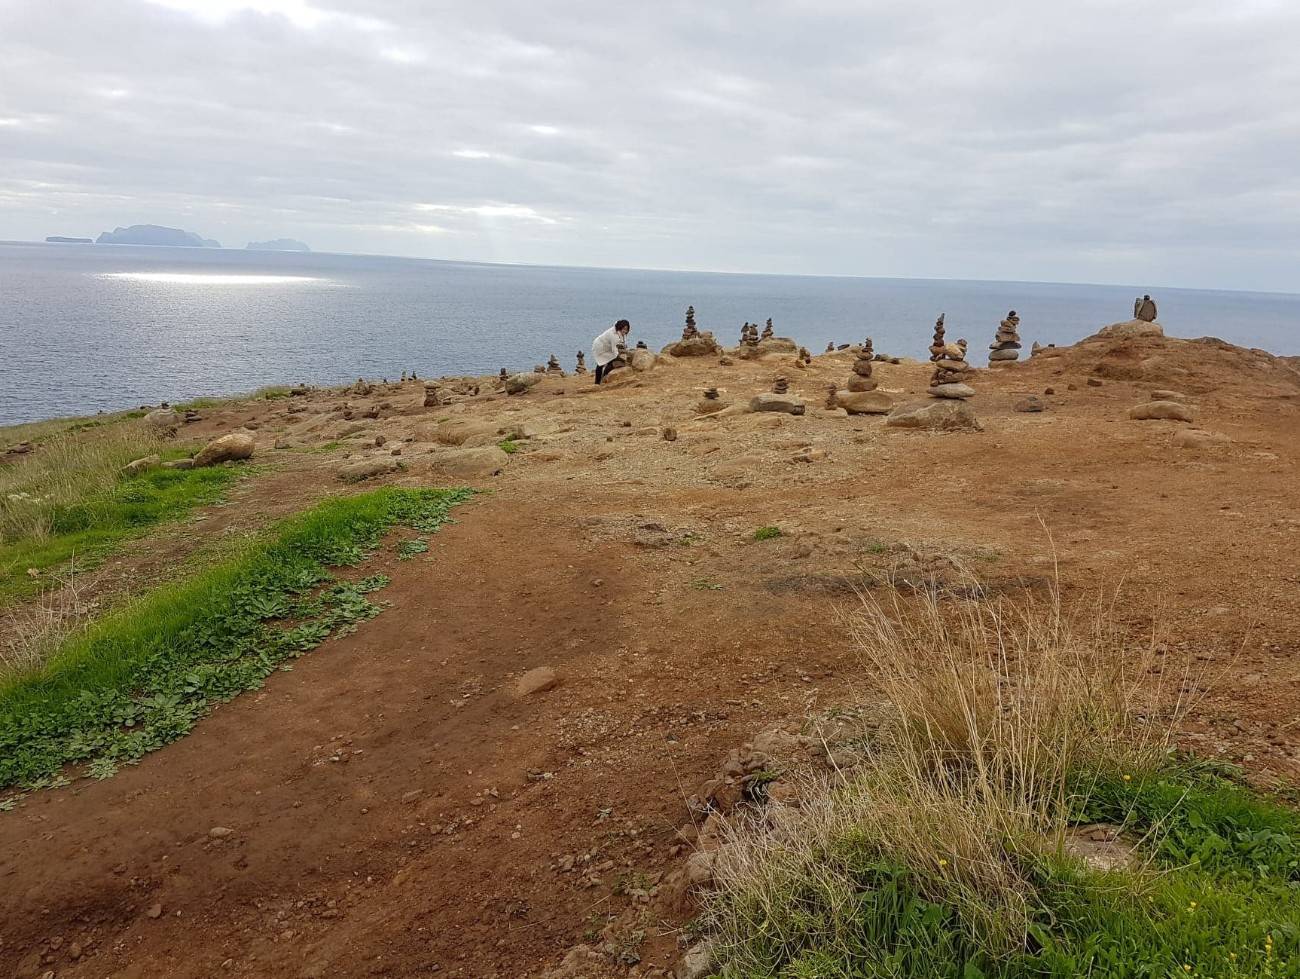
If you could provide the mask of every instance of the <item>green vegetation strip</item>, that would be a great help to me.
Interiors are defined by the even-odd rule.
[[[278,525],[243,552],[183,582],[165,585],[101,620],[63,646],[42,670],[0,685],[0,788],[34,789],[66,780],[70,765],[86,765],[85,774],[102,777],[187,733],[214,705],[260,685],[273,670],[381,611],[367,596],[388,582],[382,574],[355,581],[335,580],[328,568],[360,563],[394,525],[429,534],[448,521],[450,508],[469,497],[470,491],[387,489],[329,501]]]
[[[48,515],[48,532],[41,536],[35,536],[0,545],[0,602],[35,592],[40,586],[40,578],[30,575],[29,569],[40,571],[61,566],[76,557],[79,571],[94,565],[124,539],[160,522],[176,519],[196,507],[220,501],[227,487],[247,471],[224,466],[187,470],[155,469],[123,478],[107,492],[73,503],[52,505]]]
[[[1022,948],[1009,954],[991,954],[980,908],[943,901],[948,861],[924,867],[900,865],[851,830],[820,854],[816,866],[787,878],[778,893],[728,895],[712,912],[726,923],[715,975],[727,979],[1069,979],[1085,975],[1094,979],[1234,979],[1300,976],[1300,815],[1220,776],[1181,763],[1149,775],[1088,775],[1077,778],[1075,816],[1080,823],[1109,822],[1140,838],[1137,867],[1100,872],[1055,854],[1035,854],[1009,843],[1006,857],[1028,884],[1029,927]]]

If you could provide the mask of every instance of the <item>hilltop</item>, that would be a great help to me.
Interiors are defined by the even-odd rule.
[[[135,225],[128,227],[119,227],[111,232],[102,232],[95,241],[99,244],[143,245],[160,246],[221,248],[220,242],[210,239],[206,239],[192,232],[155,225]]]
[[[403,975],[652,977],[679,967],[694,909],[674,889],[709,815],[738,801],[756,736],[814,715],[841,719],[876,688],[842,615],[866,593],[935,581],[958,588],[973,568],[986,595],[1045,594],[1055,580],[1068,598],[1118,588],[1112,619],[1135,637],[1158,631],[1161,654],[1193,665],[1178,681],[1199,698],[1177,733],[1180,747],[1244,768],[1255,785],[1300,777],[1300,568],[1293,555],[1300,536],[1300,374],[1292,360],[1214,340],[1165,337],[1149,324],[1109,331],[968,377],[970,422],[949,430],[907,428],[824,404],[855,370],[856,347],[802,359],[786,340],[693,356],[640,353],[606,385],[557,369],[520,375],[361,381],[346,389],[278,388],[244,399],[178,406],[166,445],[192,450],[232,432],[247,438],[253,468],[223,503],[127,543],[77,586],[79,602],[107,609],[171,581],[288,515],[377,486],[479,488],[435,533],[400,532],[347,575],[388,578],[374,613],[199,720],[190,734],[105,778],[30,793],[0,816],[0,850],[33,855],[6,868],[0,971],[18,976]],[[893,404],[926,406],[932,364],[885,350],[870,376]],[[751,410],[780,376],[788,382],[778,410]],[[142,421],[112,420],[82,433],[87,439]],[[31,434],[21,460],[37,460],[49,444]],[[31,604],[0,611],[12,629]],[[833,764],[862,764],[847,750]]]

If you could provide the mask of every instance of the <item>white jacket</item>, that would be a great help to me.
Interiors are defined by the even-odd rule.
[[[592,353],[595,364],[602,367],[608,364],[618,357],[618,344],[621,338],[616,328],[611,327],[595,339],[592,349]]]

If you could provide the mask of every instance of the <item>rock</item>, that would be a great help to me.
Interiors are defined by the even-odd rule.
[[[178,470],[188,470],[194,468],[195,464],[194,459],[179,459],[162,463],[162,468]]]
[[[664,427],[661,432],[662,437],[665,441],[674,442],[677,440],[678,436],[677,430],[672,427]]]
[[[160,408],[149,412],[142,420],[143,425],[155,434],[161,437],[175,436],[177,430],[182,423],[182,416],[174,410]]]
[[[223,839],[232,835],[235,831],[231,828],[222,826],[215,826],[210,829],[208,834],[211,839]]]
[[[718,413],[728,407],[728,403],[719,399],[710,399],[706,398],[699,401],[695,406],[695,412],[700,415],[708,415]]]
[[[938,431],[981,431],[982,427],[971,407],[963,401],[942,400],[929,402],[918,402],[901,405],[893,409],[885,421],[889,427]]]
[[[497,423],[488,421],[465,419],[458,419],[442,423],[430,429],[421,429],[418,433],[422,440],[432,441],[445,445],[456,446],[463,445],[476,436],[487,436],[492,444],[500,440]]]
[[[705,332],[681,340],[663,348],[663,353],[676,357],[689,357],[715,355],[721,353],[722,348],[711,333]]]
[[[433,466],[447,475],[456,478],[481,478],[497,474],[504,469],[509,462],[510,456],[497,446],[461,449],[439,454],[433,458]]]
[[[1090,387],[1099,387],[1103,386],[1103,381],[1099,380],[1100,379],[1089,377],[1086,381],[1086,385]],[[1125,379],[1136,379],[1134,378],[1122,378]]]
[[[708,940],[703,940],[694,945],[684,954],[675,967],[673,974],[674,979],[704,979],[711,974],[714,954],[712,942]]]
[[[1028,413],[1033,413],[1045,411],[1046,405],[1037,395],[1030,395],[1018,401],[1013,406],[1013,410],[1017,412]]]
[[[1126,338],[1156,336],[1164,336],[1163,327],[1155,321],[1149,322],[1135,319],[1133,320],[1114,323],[1102,328],[1095,336],[1101,338]]]
[[[151,468],[157,467],[161,465],[161,459],[159,455],[155,454],[134,460],[122,468],[121,472],[126,475],[135,475],[143,472]]]
[[[757,345],[757,350],[760,355],[771,354],[797,354],[800,346],[792,339],[784,337],[770,337],[766,339],[761,339]]]
[[[836,393],[836,404],[851,415],[862,414],[887,414],[894,405],[893,399],[888,395],[878,390],[857,392],[839,389]]]
[[[750,410],[756,412],[781,412],[793,415],[804,415],[806,408],[804,400],[792,395],[779,395],[772,393],[762,393],[750,400]]]
[[[152,919],[157,919],[161,917],[163,912],[163,907],[161,903],[155,903],[150,905],[146,911],[146,916]]]
[[[1196,413],[1192,407],[1176,401],[1151,401],[1131,408],[1128,413],[1128,418],[1136,420],[1173,420],[1187,422],[1194,422]]]
[[[755,454],[749,454],[737,457],[717,465],[712,470],[713,475],[717,477],[730,477],[746,475],[763,466],[765,461],[763,456]]]
[[[246,460],[253,456],[255,445],[252,435],[242,432],[232,432],[213,440],[194,457],[194,467],[200,468],[230,461]]]
[[[942,383],[928,387],[928,393],[935,397],[949,399],[966,399],[974,396],[976,392],[972,387],[963,383]]]
[[[1175,447],[1185,449],[1199,449],[1210,448],[1229,444],[1234,440],[1223,434],[1197,429],[1181,429],[1173,435],[1172,443]]]
[[[292,448],[292,443],[290,439],[282,437],[275,439],[273,448],[277,450],[286,450]]]
[[[814,447],[810,447],[797,452],[792,457],[792,462],[810,463],[823,460],[827,457],[827,450]]]
[[[1007,349],[994,350],[989,353],[988,358],[991,364],[1001,362],[1007,363],[1017,361],[1019,357],[1020,353],[1018,349],[1006,348]]]
[[[525,393],[542,379],[544,375],[535,373],[519,373],[506,377],[505,388],[507,395],[517,395]]]
[[[390,456],[386,457],[364,459],[344,464],[337,472],[337,479],[347,483],[356,483],[378,476],[398,471],[400,463]]]
[[[1176,391],[1170,390],[1162,390],[1158,389],[1151,392],[1151,397],[1153,401],[1182,401],[1186,400],[1186,395]]]
[[[542,666],[530,670],[517,679],[515,686],[515,697],[522,698],[549,690],[559,685],[562,680],[552,667]]]

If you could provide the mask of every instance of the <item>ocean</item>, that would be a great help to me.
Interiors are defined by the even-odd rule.
[[[1152,293],[1168,334],[1184,337],[1211,336],[1280,354],[1300,354],[1300,295],[1163,288],[1152,284],[1102,285],[733,274],[497,265],[387,257],[130,246],[0,243],[0,425],[246,392],[271,384],[337,384],[358,378],[398,378],[405,370],[428,376],[530,369],[553,353],[571,370],[575,353],[620,317],[632,321],[632,337],[656,350],[679,337],[687,305],[695,305],[699,329],[711,330],[725,346],[736,343],[743,322],[773,320],[777,335],[790,337],[814,351],[872,336],[878,352],[924,358],[936,316],[946,312],[947,336],[968,338],[979,364],[1001,318],[1012,308],[1020,312],[1023,343],[1071,343],[1111,322],[1130,319],[1135,295]]]

